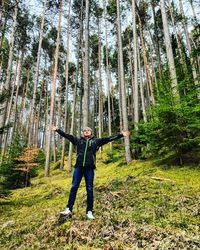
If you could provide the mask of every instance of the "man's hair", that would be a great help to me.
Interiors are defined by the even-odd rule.
[[[92,131],[90,132],[92,133],[93,132],[91,128],[89,127],[84,127],[83,132],[86,130]]]

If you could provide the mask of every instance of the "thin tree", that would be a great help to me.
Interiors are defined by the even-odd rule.
[[[19,1],[16,1],[16,2],[13,15],[13,20],[11,36],[10,41],[9,56],[8,60],[8,64],[6,74],[6,79],[4,87],[6,93],[10,93],[9,92],[11,88],[11,83],[10,85],[11,79],[12,66],[14,47],[15,34],[17,23],[17,18],[19,5]],[[3,128],[5,124],[6,120],[7,111],[8,103],[8,97],[6,100],[0,107],[2,111],[0,115],[0,128]],[[0,133],[0,145],[2,145],[2,136]]]
[[[39,77],[39,72],[41,53],[42,47],[43,33],[45,17],[46,7],[47,0],[44,0],[43,13],[42,13],[40,30],[38,50],[37,55],[37,59],[35,71],[34,81],[33,96],[31,105],[30,120],[29,134],[28,143],[29,145],[34,144],[34,139],[36,135],[34,132],[34,124],[36,112],[36,96],[38,83]]]
[[[60,0],[59,5],[59,16],[57,32],[56,46],[55,57],[55,61],[53,73],[52,91],[51,96],[50,116],[50,118],[49,127],[47,145],[46,154],[45,173],[45,176],[49,176],[50,172],[50,164],[51,146],[51,134],[52,136],[51,129],[51,125],[53,124],[54,120],[54,108],[56,89],[57,72],[58,66],[58,59],[59,51],[60,39],[61,27],[62,9],[62,0]]]
[[[83,127],[89,126],[88,125],[89,119],[89,0],[86,0],[85,17],[86,15],[85,22],[85,60],[84,77],[84,87],[83,104]]]
[[[100,22],[100,18],[98,18],[98,56],[99,72],[99,113],[99,125],[98,123],[99,129],[99,135],[100,139],[102,137],[103,123],[103,100],[102,85],[102,81],[101,64],[101,31]],[[102,158],[102,148],[100,148],[100,158]]]
[[[64,131],[67,131],[67,127],[68,113],[68,81],[69,63],[69,47],[70,29],[70,18],[71,4],[71,0],[69,2],[68,10],[67,27],[67,34],[66,51],[66,61],[65,76],[66,80],[65,81],[65,107],[64,124]],[[61,163],[60,168],[63,169],[64,167],[64,161],[65,147],[66,143],[65,142],[65,138],[62,138],[62,148]]]
[[[134,118],[135,128],[137,131],[138,126],[137,125],[139,121],[139,102],[138,85],[138,66],[137,49],[137,36],[136,19],[136,4],[135,0],[132,0],[132,12],[133,28],[133,32],[134,50],[134,92],[133,90],[134,95],[133,100],[134,98]]]
[[[120,83],[122,98],[122,112],[123,124],[123,128],[126,132],[128,129],[128,121],[126,103],[126,94],[125,90],[124,71],[123,58],[122,45],[121,30],[120,11],[120,4],[119,0],[116,0],[117,6],[117,22],[118,40],[119,59],[120,78]],[[126,160],[128,164],[132,159],[131,156],[130,146],[130,142],[129,137],[125,137],[125,144]]]
[[[191,66],[192,66],[192,73],[195,85],[197,86],[199,85],[198,79],[197,78],[197,74],[194,63],[194,59],[193,59],[191,54],[192,50],[192,48],[191,44],[188,30],[187,23],[184,12],[183,7],[182,0],[179,0],[180,11],[182,16],[182,22],[184,30],[184,31],[186,38],[186,42],[189,54]],[[200,99],[200,89],[198,86],[197,90],[198,99]]]
[[[108,106],[108,129],[109,135],[110,137],[112,133],[111,124],[111,99],[110,95],[111,87],[110,88],[111,84],[111,81],[110,68],[108,54],[108,40],[107,36],[108,38],[107,32],[108,34],[107,28],[108,30],[107,26],[107,22],[105,17],[105,43],[107,44],[105,44],[106,60],[106,65],[107,81],[107,90]],[[112,142],[110,142],[110,151],[111,153],[113,148],[112,146]],[[106,16],[107,13],[105,13],[105,16]],[[105,9],[106,11],[106,8]]]
[[[175,100],[175,102],[179,102],[180,98],[178,88],[177,78],[175,65],[171,42],[170,40],[170,36],[168,22],[165,7],[165,2],[166,1],[162,0],[160,2],[162,18],[164,33],[165,42],[166,48],[167,56],[169,67],[171,78],[171,87],[173,96]]]

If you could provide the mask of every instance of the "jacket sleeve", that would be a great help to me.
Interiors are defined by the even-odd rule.
[[[103,146],[103,145],[108,143],[112,141],[123,137],[123,134],[116,134],[118,135],[109,136],[111,137],[99,138],[97,140],[97,144],[99,147]]]
[[[63,131],[60,129],[56,129],[56,132],[62,136],[63,137],[69,140],[73,145],[77,145],[78,138],[73,136],[73,135],[68,134]]]

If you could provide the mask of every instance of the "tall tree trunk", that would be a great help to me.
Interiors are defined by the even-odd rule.
[[[99,19],[98,24],[98,55],[99,71],[99,113],[98,111],[99,115],[99,125],[98,123],[99,129],[99,136],[101,139],[102,135],[102,131],[103,125],[102,127],[103,121],[103,111],[102,94],[102,85],[101,68],[101,31]],[[102,160],[102,148],[100,148],[100,157]]]
[[[39,98],[38,110],[36,114],[36,124],[34,144],[37,149],[40,140],[39,137],[40,132],[39,129],[39,124],[41,120],[42,120],[40,116],[41,116],[41,112],[42,100],[42,94],[44,90],[45,80],[46,79],[43,79],[41,88]]]
[[[77,86],[77,81],[74,82],[74,79],[72,79],[72,84],[74,83],[73,99],[72,114],[71,126],[70,130],[70,134],[73,134],[74,132],[75,118],[76,106],[76,102]],[[73,145],[70,141],[69,149],[68,160],[68,171],[71,172],[72,170],[72,157],[73,149]],[[78,69],[76,73],[77,75],[78,73]]]
[[[134,74],[133,63],[133,59],[131,51],[131,42],[129,37],[128,42],[128,53],[130,68],[131,84],[131,91],[130,106],[130,113],[133,123],[134,121],[134,96],[133,98],[134,94]]]
[[[137,36],[136,19],[136,4],[135,0],[132,0],[132,9],[133,27],[133,31],[134,49],[134,92],[134,98],[133,96],[134,102],[134,125],[136,130],[138,130],[139,114],[139,103],[138,86],[138,66],[137,49]]]
[[[85,15],[86,16],[85,23],[85,64],[84,81],[84,87],[83,104],[83,127],[84,127],[88,126],[89,118],[89,0],[86,0],[86,4]]]
[[[7,68],[5,85],[4,86],[6,92],[9,93],[11,87],[10,84],[11,79],[12,63],[13,59],[14,43],[16,27],[17,23],[18,5],[19,1],[17,1],[14,9],[13,18],[13,22],[11,35],[9,53],[8,64]],[[8,103],[8,99],[6,99],[6,101],[1,105],[0,106],[1,111],[2,109],[0,116],[0,128],[4,127],[6,120],[7,111]],[[0,133],[0,145],[2,145],[2,136]]]
[[[58,112],[57,117],[55,113],[55,115],[57,118],[55,122],[55,125],[56,123],[58,128],[62,127],[61,126],[61,123],[63,118],[62,115],[61,100],[61,88],[59,88],[58,95],[58,104],[57,108]],[[60,141],[61,143],[60,137],[59,135],[57,142],[57,145],[60,146]]]
[[[117,18],[118,36],[118,45],[120,60],[119,59],[120,65],[120,83],[122,95],[122,110],[123,124],[123,128],[125,131],[128,130],[128,121],[126,103],[126,97],[125,88],[124,73],[123,56],[122,47],[121,30],[120,11],[120,5],[119,0],[116,0],[117,6]],[[130,142],[129,137],[125,137],[125,142],[126,160],[128,164],[132,159],[131,156],[130,146]]]
[[[76,71],[75,82],[73,98],[72,117],[70,132],[72,134],[73,134],[74,128],[75,115],[76,105],[76,101],[77,87],[79,75],[79,59],[81,54],[82,60],[83,63],[83,57],[82,53],[83,51],[82,40],[83,22],[82,24],[83,10],[83,0],[82,1],[81,6],[80,25],[79,35],[78,42],[78,50],[76,67]],[[73,145],[74,144],[70,143],[68,157],[68,171],[70,172],[72,169],[72,161]],[[81,124],[81,119],[82,101],[82,83],[83,69],[83,65],[82,63],[81,74],[81,84],[80,89],[81,93],[80,108],[80,122]],[[81,125],[80,123],[79,133],[81,136]],[[75,81],[72,81],[72,86],[74,82]],[[74,75],[73,76],[74,78]]]
[[[13,118],[13,126],[11,132],[10,139],[10,143],[12,143],[12,140],[16,130],[17,124],[18,109],[17,105],[18,101],[19,91],[21,75],[21,70],[22,62],[24,54],[23,52],[20,52],[17,69],[16,80],[15,84],[16,88],[15,99],[13,106],[13,109],[10,111],[14,114],[10,116],[14,117]]]
[[[153,90],[153,85],[150,72],[149,65],[147,57],[147,55],[145,43],[143,32],[143,27],[140,15],[138,12],[139,24],[140,36],[142,47],[144,62],[146,75],[147,81],[147,85],[149,89],[150,99],[150,100],[153,105],[155,104],[155,100]]]
[[[24,123],[24,118],[26,114],[26,107],[27,99],[28,85],[30,78],[30,70],[28,67],[27,72],[27,78],[24,91],[22,105],[21,112],[21,116],[20,121],[23,127]]]
[[[67,23],[68,21],[67,28],[67,32],[66,55],[66,62],[65,75],[66,79],[65,84],[65,107],[64,124],[64,131],[67,131],[67,127],[68,113],[68,81],[69,61],[69,46],[70,28],[70,21],[71,13],[70,15],[71,7],[71,0],[69,1],[68,12],[68,16]],[[62,148],[61,163],[60,168],[63,169],[64,167],[64,161],[65,147],[66,143],[65,142],[65,138],[63,138],[62,141]]]
[[[172,93],[174,97],[175,101],[175,103],[179,102],[180,98],[179,96],[178,85],[177,81],[176,70],[175,66],[174,59],[171,42],[170,40],[170,36],[168,24],[166,12],[165,7],[165,2],[164,0],[160,0],[161,10],[162,18],[164,33],[165,43],[166,47],[167,57],[169,65],[170,72],[171,78],[171,85]]]
[[[122,90],[120,82],[121,81],[120,78],[121,80],[120,73],[121,75],[120,68],[120,56],[118,52],[118,71],[117,78],[118,76],[118,81],[119,87],[118,85],[119,95],[119,109],[120,125],[120,131],[123,130],[123,124],[122,109]]]
[[[137,51],[138,65],[140,80],[140,89],[141,103],[142,111],[143,119],[145,123],[147,122],[147,118],[146,109],[145,102],[144,87],[142,72],[141,67],[141,63],[139,49],[137,45]]]
[[[175,23],[174,15],[172,6],[169,0],[168,1],[168,2],[170,14],[171,19],[172,23],[173,31],[175,35],[176,40],[178,47],[179,54],[180,56],[180,60],[183,66],[184,72],[187,73],[187,69],[186,64],[184,57],[184,56],[181,46],[182,48],[181,41],[181,40],[178,34],[177,29]]]
[[[39,71],[41,54],[43,35],[43,31],[45,18],[46,6],[47,0],[45,0],[44,3],[42,18],[41,22],[40,31],[39,42],[37,56],[37,61],[35,70],[34,83],[33,95],[31,107],[30,118],[29,136],[28,141],[28,145],[34,144],[34,139],[36,135],[34,133],[34,125],[36,110],[36,96],[38,83],[39,77]]]
[[[156,18],[155,9],[154,2],[156,1],[152,0],[151,1],[151,3],[153,15],[154,25],[155,41],[156,53],[158,57],[157,56],[158,61],[158,65],[159,77],[161,78],[162,71],[161,64],[160,46],[158,36],[158,26]]]
[[[196,72],[194,59],[192,58],[191,51],[192,50],[191,45],[189,34],[188,30],[187,23],[184,12],[183,7],[182,0],[179,0],[180,11],[182,16],[182,21],[185,34],[186,38],[186,42],[189,53],[190,61],[192,69],[192,73],[195,85],[197,86],[197,91],[198,99],[200,99],[200,92],[199,83],[197,77],[197,72]]]
[[[18,60],[16,72],[16,77],[13,83],[12,91],[7,115],[5,125],[8,126],[11,121],[12,113],[14,118],[13,119],[12,125],[13,129],[11,130],[11,134],[10,138],[12,139],[12,133],[16,132],[15,131],[15,129],[16,123],[15,125],[16,120],[17,106],[18,95],[20,82],[21,71],[22,57],[22,53],[21,53]],[[3,141],[2,160],[4,157],[4,155],[6,151],[8,136],[10,129],[8,129],[8,130],[5,134]],[[14,90],[15,92],[15,95],[14,103],[13,105]],[[17,87],[16,90],[16,92],[15,89],[15,87]]]
[[[107,82],[107,88],[108,104],[108,127],[109,135],[110,137],[112,133],[111,124],[111,101],[110,94],[111,88],[110,90],[111,83],[110,68],[108,56],[108,49],[107,32],[107,23],[105,18],[105,41],[106,45],[105,43],[106,53],[106,66]],[[110,151],[111,153],[113,149],[112,145],[112,142],[110,142]]]
[[[53,73],[53,82],[51,99],[50,116],[49,129],[47,145],[46,157],[45,170],[45,176],[49,176],[50,172],[50,164],[51,146],[51,133],[52,135],[51,128],[52,123],[53,125],[54,119],[54,108],[56,89],[57,70],[58,68],[58,59],[60,40],[61,26],[62,8],[62,0],[60,0],[59,13],[58,29],[57,34],[56,46],[55,61],[55,65]]]

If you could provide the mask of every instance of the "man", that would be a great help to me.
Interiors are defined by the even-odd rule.
[[[99,148],[105,144],[120,138],[124,136],[129,136],[129,131],[122,131],[121,134],[117,134],[117,135],[104,138],[95,138],[92,134],[92,129],[88,127],[84,128],[83,132],[83,136],[79,138],[72,135],[66,133],[60,129],[52,125],[51,129],[67,139],[74,145],[75,145],[77,149],[76,162],[74,171],[73,176],[72,185],[67,206],[65,210],[59,214],[66,215],[71,215],[76,197],[77,191],[83,176],[84,176],[86,185],[87,197],[87,207],[86,214],[88,219],[94,219],[93,213],[93,190],[94,174],[94,170],[96,167],[96,153]]]

